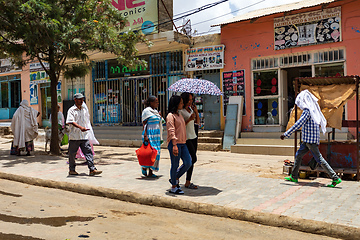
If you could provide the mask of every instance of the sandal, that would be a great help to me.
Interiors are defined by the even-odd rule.
[[[181,190],[182,189],[177,187],[175,188],[170,190],[169,193],[180,195],[185,193]]]
[[[198,186],[192,183],[191,183],[187,186],[185,186],[186,188],[191,189],[198,189]]]
[[[146,168],[142,168],[142,174],[146,177],[147,176],[147,172]]]

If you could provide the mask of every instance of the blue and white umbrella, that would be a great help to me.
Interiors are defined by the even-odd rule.
[[[169,91],[178,92],[186,92],[201,95],[201,94],[218,95],[223,95],[220,89],[212,82],[207,80],[201,79],[184,78],[179,80],[173,84],[168,88]]]

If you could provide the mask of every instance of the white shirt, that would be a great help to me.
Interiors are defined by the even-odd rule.
[[[78,128],[69,123],[74,122],[83,127],[86,127],[87,119],[87,110],[83,107],[82,106],[80,110],[76,105],[73,105],[68,111],[66,122],[67,124],[70,124],[69,134],[68,133],[69,139],[70,140],[88,140],[89,138],[89,131],[85,131],[83,132]]]
[[[197,136],[195,130],[194,124],[194,120],[190,120],[186,125],[186,132],[187,140],[189,140],[197,138]],[[193,113],[193,111],[190,107],[191,112],[190,113],[185,109],[183,109],[179,110],[179,112],[183,117],[185,121],[185,122],[190,118]]]

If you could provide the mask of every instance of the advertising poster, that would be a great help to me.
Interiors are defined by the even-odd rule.
[[[224,117],[226,113],[226,108],[229,101],[229,97],[232,96],[243,96],[244,98],[244,102],[243,115],[245,115],[245,80],[244,76],[245,70],[238,70],[234,71],[228,72],[223,72],[223,95]]]
[[[121,12],[121,15],[127,19],[127,23],[124,31],[130,30],[135,31],[141,31],[144,35],[150,34],[156,31],[156,26],[158,23],[158,5],[157,0],[112,0],[112,5]]]
[[[274,49],[279,50],[294,47],[316,44],[336,42],[342,41],[341,34],[341,6],[332,8],[287,16],[274,19]]]
[[[30,105],[37,105],[38,103],[38,85],[35,83],[30,83],[29,87],[30,93]]]
[[[186,51],[185,57],[186,62],[185,71],[207,70],[214,69],[222,69],[224,66],[224,45],[218,45],[214,46],[210,46],[198,48],[194,48],[188,49]]]
[[[58,82],[57,87],[57,102],[60,103],[62,102],[61,93],[61,82]]]
[[[48,74],[44,71],[34,71],[30,73],[30,81],[35,83],[36,82],[38,84],[43,83],[50,82],[50,79]]]

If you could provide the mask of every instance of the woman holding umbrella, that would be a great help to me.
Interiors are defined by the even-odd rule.
[[[192,162],[191,166],[187,172],[186,177],[185,187],[191,189],[198,189],[198,186],[192,183],[191,184],[191,179],[194,165],[197,160],[197,156],[196,155],[198,142],[197,141],[197,136],[195,130],[195,123],[199,125],[200,121],[198,111],[195,105],[193,105],[193,94],[185,92],[185,93],[180,94],[184,104],[184,108],[178,111],[183,117],[185,121],[186,127],[186,145],[188,149],[191,156]]]
[[[168,114],[166,119],[167,133],[167,139],[169,154],[170,152],[171,164],[170,175],[171,179],[169,180],[172,186],[170,193],[175,194],[184,194],[180,187],[178,180],[191,166],[191,157],[189,153],[188,149],[186,145],[186,128],[184,119],[179,112],[183,107],[183,101],[181,97],[173,95],[170,99],[168,109]],[[179,163],[180,157],[183,161],[183,165],[179,167]]]

